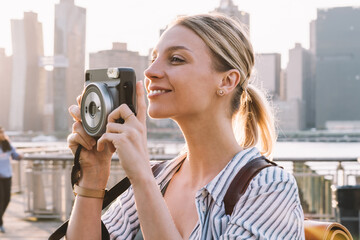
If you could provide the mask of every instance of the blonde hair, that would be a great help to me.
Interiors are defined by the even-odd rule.
[[[239,22],[221,14],[199,14],[201,15],[185,16],[180,17],[174,21],[173,25],[182,25],[195,32],[206,44],[209,48],[213,57],[213,62],[215,70],[219,72],[224,72],[232,69],[236,69],[240,72],[241,78],[233,95],[231,107],[231,115],[233,122],[233,127],[237,140],[242,147],[248,148],[259,144],[260,152],[266,156],[270,156],[276,139],[273,115],[268,101],[263,93],[253,85],[248,83],[249,81],[254,64],[254,52],[248,36],[247,31]]]

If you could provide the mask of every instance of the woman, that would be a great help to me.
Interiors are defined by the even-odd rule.
[[[18,160],[21,160],[23,157],[23,155],[16,152],[15,148],[10,144],[10,139],[4,134],[4,130],[0,125],[0,232],[5,233],[5,229],[3,225],[3,216],[8,205],[10,201],[12,171],[10,159]]]
[[[107,212],[101,216],[102,199],[77,195],[67,233],[67,239],[99,239],[101,234],[101,218],[106,226],[112,239],[133,239],[141,227],[144,239],[303,239],[303,215],[299,199],[297,186],[294,177],[279,168],[268,168],[260,172],[253,180],[235,207],[231,216],[225,214],[223,200],[225,192],[233,178],[242,166],[263,154],[270,156],[275,137],[273,119],[268,108],[266,100],[254,86],[248,83],[254,63],[254,52],[244,30],[237,22],[220,15],[194,15],[180,18],[170,25],[161,37],[152,54],[152,63],[145,72],[145,86],[149,102],[148,113],[151,118],[171,118],[179,125],[186,141],[186,152],[170,162],[155,180],[150,167],[147,150],[146,127],[146,108],[142,83],[137,84],[138,113],[136,117],[126,105],[122,105],[109,115],[106,133],[96,142],[84,132],[80,121],[79,108],[75,106],[70,106],[70,114],[77,120],[68,139],[70,148],[74,153],[79,143],[87,149],[80,156],[83,175],[79,183],[80,188],[93,190],[100,193],[105,188],[109,175],[111,154],[116,152],[131,183],[132,187],[114,202]],[[119,124],[114,121],[120,117],[126,120],[124,124]],[[255,146],[260,145],[260,152]]]

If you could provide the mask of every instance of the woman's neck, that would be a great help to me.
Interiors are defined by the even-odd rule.
[[[206,120],[193,120],[195,119],[180,122],[178,121],[180,127],[184,135],[188,150],[187,158],[183,168],[187,169],[191,179],[194,185],[206,183],[218,174],[235,155],[243,149],[237,143],[234,135],[230,119],[223,118],[223,119],[218,118],[218,119],[213,118]]]

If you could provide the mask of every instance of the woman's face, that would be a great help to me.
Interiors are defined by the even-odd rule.
[[[175,120],[182,117],[195,116],[210,111],[213,106],[213,102],[216,97],[216,91],[222,78],[222,74],[215,71],[212,67],[212,57],[208,48],[201,38],[196,35],[192,30],[180,25],[176,25],[165,31],[152,53],[152,63],[145,72],[145,84],[149,101],[148,114],[154,118],[171,118]]]

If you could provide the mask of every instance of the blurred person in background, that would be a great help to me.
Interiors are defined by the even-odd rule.
[[[22,154],[17,152],[13,146],[12,146],[8,136],[5,134],[4,129],[0,125],[0,232],[5,234],[5,229],[3,225],[3,216],[8,205],[10,201],[11,189],[12,170],[11,163],[11,159],[16,160],[20,160],[24,157]]]

